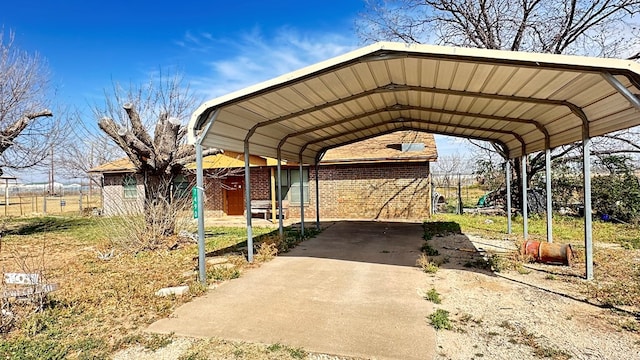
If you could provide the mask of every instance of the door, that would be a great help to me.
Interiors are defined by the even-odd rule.
[[[244,211],[244,179],[241,177],[233,177],[224,180],[225,200],[225,213],[228,215],[243,215]]]

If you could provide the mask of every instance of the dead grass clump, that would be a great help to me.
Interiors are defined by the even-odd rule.
[[[438,271],[440,266],[444,262],[438,261],[439,257],[431,257],[426,255],[423,252],[416,262],[416,265],[421,268],[423,272],[430,274],[434,274]]]
[[[256,255],[254,259],[258,262],[263,263],[272,260],[278,253],[278,249],[276,244],[271,242],[262,242],[259,247]]]
[[[524,267],[524,264],[533,262],[533,259],[530,255],[522,254],[518,251],[514,251],[510,252],[504,253],[487,252],[486,262],[488,268],[495,272],[516,271],[521,274],[526,274],[530,272]]]

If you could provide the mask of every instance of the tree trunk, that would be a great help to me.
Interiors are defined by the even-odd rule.
[[[172,196],[172,183],[174,176],[163,172],[159,173],[148,171],[144,173],[145,177],[144,188],[145,186],[145,197],[144,210],[147,232],[149,236],[155,239],[173,235],[175,231],[175,221],[177,213]]]

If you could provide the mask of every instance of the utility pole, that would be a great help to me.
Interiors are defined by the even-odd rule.
[[[53,195],[55,191],[54,180],[54,157],[53,146],[51,146],[51,167],[50,186],[50,194]]]

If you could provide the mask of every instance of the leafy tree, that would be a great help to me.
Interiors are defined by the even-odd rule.
[[[197,102],[190,90],[183,82],[183,78],[177,75],[171,77],[161,76],[142,86],[131,86],[127,91],[115,83],[112,92],[106,94],[106,102],[103,108],[96,107],[94,111],[100,118],[98,125],[128,157],[139,173],[143,175],[145,195],[144,211],[149,237],[153,238],[172,235],[175,230],[175,221],[176,211],[173,207],[172,186],[174,179],[181,174],[186,165],[195,160],[195,151],[193,146],[186,144],[186,121],[193,111]],[[202,152],[204,156],[220,153],[219,149],[208,149]],[[155,130],[151,132],[152,125]]]
[[[595,209],[600,213],[608,216],[614,219],[626,222],[637,222],[640,215],[640,184],[637,178],[633,172],[633,167],[630,163],[630,158],[626,156],[621,156],[614,155],[601,158],[598,163],[610,172],[603,175],[595,176],[592,181],[592,196]]]

